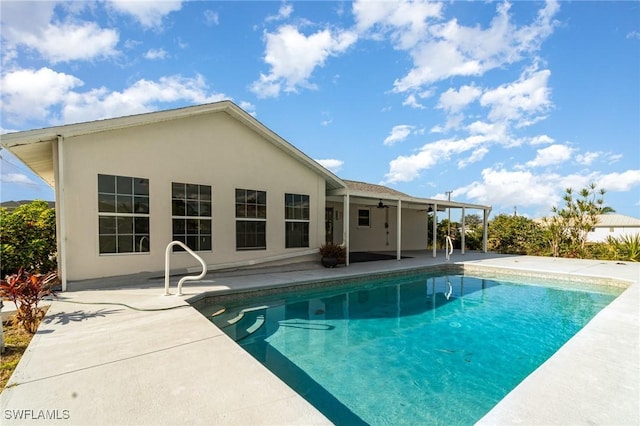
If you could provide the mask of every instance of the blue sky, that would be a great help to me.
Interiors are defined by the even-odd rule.
[[[102,1],[46,2],[1,1],[1,132],[33,129],[231,99],[257,119],[342,178],[382,184],[418,197],[445,198],[448,190],[452,200],[493,205],[493,214],[517,212],[530,217],[549,215],[551,207],[559,204],[566,188],[580,189],[593,182],[607,191],[605,202],[622,214],[640,217],[640,2],[359,2],[258,2]],[[1,201],[38,198],[53,199],[53,192],[6,150],[2,150]]]

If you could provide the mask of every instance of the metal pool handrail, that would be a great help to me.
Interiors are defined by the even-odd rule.
[[[199,261],[202,266],[202,272],[197,276],[184,276],[179,280],[177,290],[177,295],[182,295],[181,289],[184,282],[187,281],[195,281],[203,279],[207,272],[207,266],[203,259],[183,243],[179,241],[173,241],[167,245],[165,252],[165,296],[172,294],[169,292],[170,280],[170,260],[171,248],[177,245],[181,247]]]
[[[453,252],[453,245],[452,240],[450,236],[446,236],[446,253],[445,251],[446,256],[446,260],[448,261],[450,260],[450,256]]]

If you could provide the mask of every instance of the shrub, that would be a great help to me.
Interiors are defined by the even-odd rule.
[[[17,273],[21,268],[28,270],[45,274],[56,269],[56,243],[55,210],[49,207],[45,201],[33,201],[32,203],[23,205],[10,212],[5,208],[0,208],[0,253],[2,261],[0,274],[4,275]]]
[[[333,244],[325,244],[320,247],[319,251],[322,257],[329,258],[337,258],[338,264],[342,264],[346,263],[346,250],[344,246]]]
[[[16,305],[17,311],[13,319],[13,323],[22,325],[27,332],[33,334],[36,332],[38,324],[44,315],[44,311],[37,306],[46,296],[55,296],[52,286],[56,283],[57,273],[53,272],[45,275],[33,274],[23,271],[21,268],[18,273],[7,276],[0,284],[0,297],[10,300]]]
[[[610,237],[608,238],[607,242],[615,253],[616,260],[625,260],[629,261],[640,262],[640,234],[636,234],[634,235],[627,235],[616,238]]]

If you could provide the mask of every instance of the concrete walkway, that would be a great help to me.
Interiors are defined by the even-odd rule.
[[[325,417],[244,351],[184,300],[207,291],[240,291],[334,278],[349,277],[442,264],[445,260],[422,253],[410,259],[361,263],[345,268],[327,269],[307,264],[210,274],[197,284],[185,284],[185,296],[163,296],[162,278],[125,277],[101,281],[109,289],[79,290],[62,293],[60,300],[52,302],[46,317],[6,388],[0,396],[0,424],[61,424],[70,425],[279,424],[330,424]],[[492,255],[468,253],[454,255],[450,262],[462,262],[470,267],[516,272],[524,275],[536,272],[622,281],[633,284],[558,352],[523,382],[481,420],[481,424],[640,424],[640,355],[639,348],[640,264]],[[97,283],[83,283],[94,288]]]

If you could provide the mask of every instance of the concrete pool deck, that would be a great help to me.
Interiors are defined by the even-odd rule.
[[[244,351],[184,300],[204,292],[254,289],[445,264],[442,254],[434,259],[425,251],[410,259],[358,263],[346,268],[327,269],[309,264],[209,273],[202,282],[184,284],[185,296],[163,296],[164,279],[145,276],[125,277],[84,283],[89,287],[101,285],[109,288],[68,291],[60,294],[60,300],[52,302],[46,317],[0,398],[1,424],[56,424],[74,425],[273,424],[331,424],[325,417]],[[510,393],[478,423],[487,424],[640,424],[640,264],[469,253],[461,255],[456,251],[449,262],[524,273],[535,271],[561,276],[570,275],[625,281],[632,285],[553,356]]]

